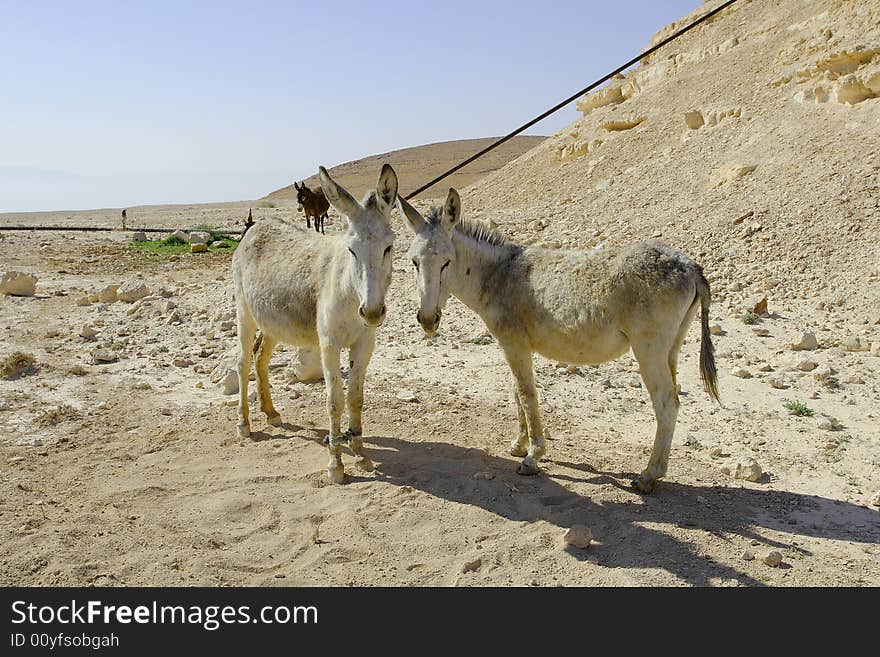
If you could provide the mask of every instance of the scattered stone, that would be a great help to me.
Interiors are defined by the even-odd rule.
[[[880,341],[879,341],[872,343],[870,351],[870,355],[880,357]]]
[[[878,490],[872,497],[869,503],[873,506],[880,507],[880,490]]]
[[[870,349],[870,345],[865,338],[855,335],[850,335],[845,338],[842,345],[845,351],[852,352],[868,351]]]
[[[169,325],[176,323],[181,323],[181,318],[177,310],[174,310],[168,318],[166,323]]]
[[[177,367],[189,367],[193,365],[193,361],[187,358],[182,358],[178,357],[178,358],[173,359],[172,364]]]
[[[860,385],[865,383],[864,379],[862,379],[859,375],[855,374],[850,374],[842,379],[842,382],[848,384],[855,384]]]
[[[765,379],[768,385],[776,389],[785,389],[788,387],[783,376],[781,375],[773,375],[775,376],[770,376]]]
[[[792,341],[791,345],[791,349],[796,351],[803,350],[814,350],[818,348],[818,343],[814,334],[809,331],[804,331],[799,337]]]
[[[134,231],[131,236],[131,240],[136,242],[139,241],[146,241],[147,239],[146,233],[142,231]]]
[[[752,482],[759,482],[763,475],[762,467],[753,459],[743,459],[738,462],[735,469],[734,476],[737,479],[741,479]]]
[[[756,336],[761,337],[766,337],[770,336],[770,330],[765,327],[753,327],[752,331]]]
[[[196,243],[191,245],[191,253],[198,253],[207,252],[208,250],[207,244],[203,243]]]
[[[773,368],[769,363],[765,363],[758,367],[758,371],[763,372],[773,372]]]
[[[99,348],[92,353],[92,359],[94,363],[113,363],[118,361],[118,354],[111,349],[103,348]]]
[[[685,122],[688,128],[695,130],[701,128],[704,124],[702,113],[696,110],[692,110],[685,112],[684,117]]]
[[[742,553],[741,558],[746,561],[750,561],[754,560],[755,556],[754,555],[751,551],[747,550],[746,550]]]
[[[747,310],[754,313],[756,315],[760,316],[768,314],[768,301],[766,296],[762,296],[762,297],[754,299],[748,302],[748,306]]]
[[[815,370],[818,366],[818,363],[810,359],[805,359],[800,361],[797,365],[797,369],[801,371],[807,372]]]
[[[118,288],[116,292],[116,298],[121,301],[131,303],[149,295],[151,291],[144,282],[135,279],[127,282]]]
[[[762,559],[763,563],[771,567],[779,567],[783,561],[783,557],[781,553],[777,550],[773,550],[766,555]]]
[[[721,325],[717,324],[713,324],[709,326],[710,334],[715,336],[719,335],[723,335],[725,333]]]
[[[194,231],[189,234],[189,241],[191,245],[202,244],[207,245],[211,238],[211,234],[203,231]]]
[[[751,373],[744,368],[738,367],[732,368],[731,374],[732,376],[745,379],[747,378],[751,378]]]
[[[88,295],[79,298],[75,300],[75,304],[78,306],[86,306],[91,305],[92,301],[91,301],[89,296]]]
[[[743,177],[756,169],[757,165],[742,165],[734,164],[721,167],[715,170],[710,178],[709,183],[712,187],[723,185]]]
[[[396,395],[397,399],[406,402],[418,402],[419,400],[413,391],[408,389],[401,389]]]
[[[479,570],[482,564],[482,560],[478,557],[477,559],[467,562],[462,566],[461,571],[462,574],[470,572],[475,572]]]
[[[822,430],[829,431],[834,431],[839,430],[842,426],[836,418],[829,416],[824,416],[817,419],[817,427]]]
[[[563,537],[564,545],[582,549],[586,549],[592,541],[593,537],[591,529],[583,525],[574,525],[566,531]]]
[[[219,383],[219,387],[224,395],[228,395],[237,394],[239,391],[239,386],[238,375],[236,371],[231,369],[227,369],[226,374],[223,375]]]
[[[186,232],[181,230],[177,230],[172,233],[170,237],[177,239],[184,243],[189,243],[189,237]]]
[[[723,449],[719,446],[718,446],[711,448],[708,453],[710,457],[719,457],[723,456]]]
[[[105,303],[114,303],[117,299],[117,291],[120,286],[119,284],[112,284],[106,286],[97,292],[97,298],[98,302]]]
[[[36,284],[38,279],[34,276],[18,271],[10,271],[5,273],[0,281],[0,294],[28,297],[34,296],[36,291]]]
[[[222,240],[216,240],[212,242],[211,241],[210,247],[213,248],[229,248],[229,245],[226,241]]]
[[[815,380],[820,381],[825,381],[838,372],[828,365],[823,365],[813,370],[812,375]]]
[[[494,479],[494,475],[490,472],[486,471],[480,471],[482,472],[477,472],[473,474],[473,479],[480,480],[490,480]]]
[[[88,324],[86,324],[81,328],[79,333],[81,337],[88,339],[94,338],[98,333],[98,332]]]

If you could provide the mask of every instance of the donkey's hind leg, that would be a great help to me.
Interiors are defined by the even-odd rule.
[[[647,344],[633,344],[633,350],[639,364],[641,375],[651,398],[657,424],[654,444],[647,467],[631,484],[642,493],[652,492],[658,480],[666,474],[670,449],[677,418],[679,403],[673,371],[671,367],[671,351],[669,345]]]
[[[268,423],[273,426],[279,426],[281,423],[281,415],[275,410],[270,393],[270,385],[268,373],[268,368],[271,356],[278,342],[263,333],[263,338],[257,351],[256,356],[256,378],[260,407],[262,411],[266,414]]]
[[[256,331],[256,323],[246,308],[240,303],[237,310],[237,331],[239,339],[240,351],[238,362],[239,401],[238,410],[238,435],[243,438],[250,437],[248,394],[248,388],[253,351],[253,344]]]

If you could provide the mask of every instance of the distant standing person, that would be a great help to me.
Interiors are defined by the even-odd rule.
[[[242,234],[242,237],[255,223],[252,217],[252,209],[249,208],[248,216],[244,224],[244,231]]]
[[[121,213],[122,227],[123,231],[124,230],[126,229],[127,211],[126,209],[123,209]]]

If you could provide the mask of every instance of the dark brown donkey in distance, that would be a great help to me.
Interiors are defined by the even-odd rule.
[[[294,186],[297,192],[298,210],[305,212],[307,223],[307,227],[311,229],[310,217],[314,218],[315,230],[324,234],[324,220],[328,215],[327,213],[330,205],[324,194],[323,189],[319,188],[314,192],[307,187],[303,181],[299,186],[295,181]]]

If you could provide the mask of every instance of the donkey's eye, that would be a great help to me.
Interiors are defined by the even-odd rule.
[[[416,269],[418,270],[419,268],[419,264],[417,260],[416,259],[412,259],[412,262]]]
[[[391,251],[392,250],[392,246],[388,246],[385,250],[384,252],[384,256],[387,257]]]
[[[449,265],[451,261],[447,261],[441,268],[441,274]]]
[[[356,259],[357,259],[357,257],[353,250],[349,248],[348,250],[351,255]]]

